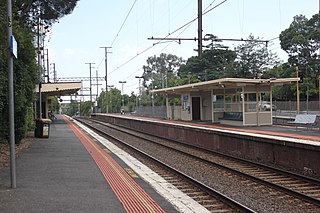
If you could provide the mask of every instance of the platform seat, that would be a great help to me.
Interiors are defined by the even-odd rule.
[[[319,122],[320,124],[318,116],[313,114],[297,114],[294,121],[290,122],[287,123],[290,124],[291,124],[296,126],[296,130],[298,126],[302,126],[307,127],[307,129],[308,131],[308,128],[317,127],[320,129]]]
[[[239,126],[243,126],[243,113],[241,112],[224,112],[223,115],[223,117],[218,120],[220,120],[220,124],[226,125]]]
[[[243,119],[243,113],[241,112],[224,112],[223,118],[221,118],[225,120],[229,120],[242,121]]]

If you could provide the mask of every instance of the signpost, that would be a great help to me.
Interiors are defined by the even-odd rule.
[[[8,41],[8,78],[9,100],[9,132],[10,138],[9,136],[10,146],[10,170],[11,184],[11,188],[16,188],[16,174],[15,153],[15,145],[14,124],[14,101],[13,80],[13,55],[17,56],[16,43],[13,36],[12,35],[12,4],[11,0],[7,0],[7,9],[8,31],[8,37],[7,35]]]

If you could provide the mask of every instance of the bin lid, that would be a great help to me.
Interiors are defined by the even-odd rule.
[[[51,120],[49,119],[39,119],[44,123],[51,123]]]

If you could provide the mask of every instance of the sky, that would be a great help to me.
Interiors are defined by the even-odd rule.
[[[187,38],[197,38],[197,20],[180,30],[180,28],[198,16],[197,0],[120,0],[116,1],[96,0],[80,0],[72,14],[66,16],[53,26],[45,41],[45,47],[49,52],[49,63],[55,63],[58,78],[75,77],[90,77],[90,71],[88,63],[94,63],[91,70],[92,76],[105,77],[105,51],[100,47],[109,47],[107,57],[108,83],[121,91],[122,86],[118,81],[126,81],[123,88],[124,94],[138,93],[139,81],[135,76],[141,76],[143,72],[142,66],[147,64],[147,58],[154,55],[158,56],[162,53],[173,54],[186,60],[190,57],[196,55],[197,42],[193,41],[171,42],[163,42],[155,44],[159,41],[147,39],[152,37]],[[289,27],[295,15],[305,15],[308,19],[319,11],[319,0],[228,0],[222,3],[225,0],[203,0],[202,4],[203,12],[215,8],[203,16],[203,35],[212,34],[219,38],[246,39],[250,34],[264,40],[273,40],[268,46],[269,50],[276,52],[281,60],[286,61],[288,56],[280,47],[278,37],[281,32]],[[98,87],[93,86],[92,94],[100,93],[105,87],[105,81],[100,81]],[[225,41],[222,43],[232,49],[242,43]],[[89,82],[83,82],[84,91],[89,88]],[[82,94],[88,94],[87,90]]]

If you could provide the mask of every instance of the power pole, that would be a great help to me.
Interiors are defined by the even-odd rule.
[[[202,54],[202,0],[198,0],[198,57],[201,58]]]
[[[10,170],[11,184],[11,188],[16,188],[16,175],[15,154],[15,143],[14,122],[14,102],[13,81],[13,54],[12,43],[13,39],[12,32],[12,4],[11,0],[7,0],[7,4],[8,32],[8,38],[7,36],[8,42],[8,73],[9,105],[9,119],[10,149]]]
[[[93,112],[92,103],[92,83],[91,78],[92,80],[91,72],[92,68],[95,68],[91,66],[96,63],[84,63],[89,65],[90,77],[90,104],[91,114]]]
[[[106,91],[106,113],[108,113],[108,88],[107,73],[107,54],[112,52],[108,52],[108,48],[109,49],[113,47],[101,47],[99,48],[104,48],[105,52],[105,79],[106,89],[105,87]]]

